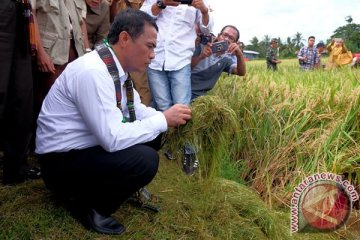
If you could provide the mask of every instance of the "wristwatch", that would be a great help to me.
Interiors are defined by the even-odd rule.
[[[165,9],[166,7],[166,6],[163,1],[164,0],[159,0],[156,2],[156,6],[161,9]]]

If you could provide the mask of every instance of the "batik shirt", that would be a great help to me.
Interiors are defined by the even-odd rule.
[[[310,48],[307,46],[305,46],[301,48],[298,54],[298,58],[306,57],[306,61],[305,62],[300,60],[300,65],[303,70],[310,70],[314,68],[319,62],[320,61],[319,58],[317,51],[315,47]]]

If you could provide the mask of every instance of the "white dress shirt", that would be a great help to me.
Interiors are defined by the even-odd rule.
[[[195,40],[197,36],[194,28],[197,23],[202,33],[208,34],[211,32],[213,25],[213,19],[209,11],[209,23],[205,26],[202,22],[202,15],[200,10],[182,3],[176,7],[168,6],[160,12],[158,16],[153,16],[151,9],[152,6],[157,0],[145,0],[141,8],[141,10],[146,12],[155,18],[159,29],[157,37],[157,45],[155,49],[155,57],[149,66],[151,69],[158,70],[162,70],[171,71],[176,71],[191,63],[191,59],[195,48]],[[206,1],[203,2],[207,5]]]
[[[137,120],[133,122],[122,123],[123,115],[129,117],[128,110],[126,104],[126,89],[122,86],[122,101],[123,113],[116,106],[115,86],[106,66],[101,59],[97,52],[94,51],[81,57],[69,64],[65,70],[55,82],[49,92],[43,103],[42,108],[37,121],[38,127],[36,133],[36,153],[41,154],[53,152],[65,152],[74,149],[82,149],[98,145],[102,146],[107,151],[112,152],[123,149],[133,145],[150,141],[157,137],[160,133],[167,130],[167,121],[162,113],[154,109],[141,104],[139,94],[134,90],[134,104]],[[123,85],[127,77],[119,62],[111,50],[120,74],[121,85]]]

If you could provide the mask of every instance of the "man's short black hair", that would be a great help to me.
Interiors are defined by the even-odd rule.
[[[324,43],[320,41],[321,42],[317,43],[316,48],[323,47],[325,47],[325,44]]]
[[[240,36],[240,32],[239,31],[235,26],[231,25],[227,25],[222,28],[220,33],[223,33],[224,30],[229,27],[230,28],[234,29],[237,33],[237,38],[235,39],[236,41],[234,42],[237,42],[239,40]]]
[[[119,34],[125,30],[134,40],[138,37],[144,32],[144,27],[146,23],[154,27],[158,32],[158,28],[155,21],[153,17],[146,13],[142,11],[129,8],[128,9],[121,11],[116,17],[110,28],[107,38],[108,38],[109,43],[114,44],[118,42],[119,38]]]
[[[311,38],[315,39],[315,36],[309,36],[308,39],[309,41]]]

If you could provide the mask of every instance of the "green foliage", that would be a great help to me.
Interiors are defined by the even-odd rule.
[[[347,226],[334,233],[289,234],[289,199],[295,186],[306,176],[315,172],[328,171],[344,175],[356,186],[360,189],[360,69],[343,68],[327,71],[301,72],[295,60],[285,60],[279,67],[279,72],[267,72],[264,61],[247,62],[247,77],[243,77],[223,75],[213,91],[207,96],[199,98],[192,104],[193,118],[187,125],[169,133],[170,145],[175,149],[180,149],[185,142],[190,142],[197,147],[201,170],[194,177],[189,177],[181,171],[181,159],[170,161],[161,158],[159,171],[153,182],[147,187],[160,198],[161,213],[154,214],[125,203],[114,216],[127,227],[126,234],[119,236],[106,236],[87,231],[59,204],[52,197],[41,180],[28,182],[15,186],[0,186],[0,239],[207,239],[356,239],[359,235],[359,212],[355,212]]]
[[[349,16],[344,19],[347,21],[346,25],[338,27],[334,32],[334,33],[330,38],[343,38],[346,45],[348,49],[354,53],[356,52],[360,52],[360,24],[356,24],[352,22],[353,20],[351,16]],[[280,58],[295,58],[295,52],[304,46],[304,41],[307,41],[301,33],[296,32],[293,37],[287,37],[286,41],[282,42],[279,38],[279,52]],[[245,46],[245,49],[248,50],[256,51],[260,53],[259,58],[265,58],[266,54],[266,50],[269,45],[270,39],[269,35],[265,35],[261,41],[257,37],[253,37],[250,41],[250,44]],[[331,39],[326,40],[330,43]]]
[[[100,239],[104,240],[115,239],[200,239],[275,239],[335,239],[335,234],[296,234],[291,237],[288,226],[289,218],[289,211],[282,212],[270,210],[261,199],[257,193],[244,185],[231,181],[217,178],[210,181],[198,181],[181,173],[179,164],[175,161],[169,161],[162,158],[159,173],[148,188],[160,198],[161,211],[157,214],[138,208],[126,203],[113,216],[126,226],[126,232],[121,236],[102,235],[87,230],[71,217],[69,213],[60,205],[55,202],[41,181],[34,181],[10,187],[0,186],[0,239],[62,239],[66,240],[89,239]]]
[[[360,52],[360,24],[356,24],[351,22],[347,24],[336,29],[331,37],[332,38],[343,38],[344,41],[347,48],[353,52]]]
[[[183,146],[188,143],[195,147],[198,155],[203,160],[200,166],[200,176],[207,178],[210,178],[219,175],[219,170],[223,160],[231,152],[230,149],[234,143],[230,139],[236,139],[235,136],[239,127],[237,120],[235,111],[227,106],[226,102],[216,96],[207,96],[203,97],[199,97],[192,106],[192,120],[186,125],[170,131],[168,136],[170,148],[173,153],[179,146]]]

